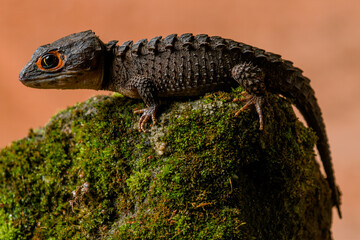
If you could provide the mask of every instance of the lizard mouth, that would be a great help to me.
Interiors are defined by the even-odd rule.
[[[78,79],[79,73],[74,71],[74,72],[61,73],[53,74],[55,73],[44,75],[45,76],[27,77],[26,75],[22,74],[20,75],[19,80],[26,86],[34,88],[41,88],[45,89],[56,88],[65,88]]]
[[[33,76],[29,75],[26,71],[20,73],[19,79],[25,86],[34,88],[47,89],[91,89],[100,90],[101,86],[103,80],[104,70],[103,68],[92,69],[88,69],[78,70],[70,70],[63,72],[57,72],[43,73],[40,75]]]

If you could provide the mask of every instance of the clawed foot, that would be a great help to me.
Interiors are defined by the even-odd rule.
[[[246,93],[245,98],[242,99],[236,98],[232,101],[234,102],[238,102],[242,103],[245,102],[245,104],[239,111],[235,113],[235,116],[237,116],[242,112],[247,109],[248,109],[253,105],[254,105],[258,114],[259,118],[259,122],[260,126],[259,125],[259,130],[263,130],[263,117],[261,107],[263,103],[264,99],[264,97],[263,96],[259,96],[247,94]]]
[[[134,112],[135,114],[142,113],[142,116],[140,117],[139,124],[139,131],[148,132],[150,131],[148,130],[146,130],[145,127],[146,122],[150,119],[150,116],[154,125],[155,123],[156,125],[156,114],[158,107],[156,106],[152,106],[144,109],[136,110],[134,110]]]

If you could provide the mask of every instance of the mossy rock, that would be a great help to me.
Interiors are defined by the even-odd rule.
[[[240,97],[241,88],[228,93],[220,92],[207,95],[200,99],[174,102],[163,108],[157,124],[148,128],[152,131],[145,134],[138,131],[138,115],[133,115],[133,109],[145,107],[141,101],[129,99],[117,94],[110,96],[97,96],[59,113],[43,128],[30,131],[28,136],[3,149],[0,154],[0,239],[330,239],[331,209],[330,190],[319,170],[319,166],[314,159],[315,134],[298,121],[288,101],[280,97],[269,95],[263,109],[265,130],[260,131],[256,111],[250,110],[233,117],[240,106],[232,102],[233,97]]]

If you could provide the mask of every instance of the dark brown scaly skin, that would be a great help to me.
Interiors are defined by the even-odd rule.
[[[132,98],[141,98],[149,108],[133,111],[137,113],[142,113],[139,124],[139,129],[145,132],[145,124],[151,117],[154,124],[156,113],[162,98],[190,96],[199,96],[211,91],[226,90],[234,86],[241,85],[249,94],[245,99],[246,103],[235,115],[255,104],[259,117],[260,131],[263,127],[261,107],[267,92],[280,94],[293,100],[295,105],[300,111],[310,127],[314,129],[319,139],[317,145],[332,193],[334,203],[341,219],[339,192],[335,181],[328,141],[321,112],[309,79],[303,76],[301,70],[293,66],[292,62],[282,59],[280,55],[275,54],[241,43],[219,37],[210,37],[204,34],[197,35],[185,34],[178,36],[174,34],[164,38],[156,37],[150,40],[142,39],[135,43],[128,41],[119,46],[116,45],[117,41],[112,41],[105,45],[91,30],[67,36],[52,43],[38,48],[20,74],[20,80],[27,86],[39,88],[53,88],[70,89],[83,88],[115,91]]]

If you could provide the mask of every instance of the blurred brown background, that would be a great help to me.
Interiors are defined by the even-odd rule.
[[[36,128],[45,124],[54,113],[78,102],[83,101],[95,94],[110,94],[106,92],[99,92],[87,90],[46,90],[26,88],[18,80],[18,74],[38,46],[55,40],[71,33],[91,29],[106,42],[117,38],[120,42],[176,33],[206,33],[210,35],[218,35],[240,41],[280,54],[286,59],[292,60],[296,65],[304,70],[304,74],[311,79],[324,116],[332,150],[337,181],[343,193],[343,220],[339,220],[335,213],[333,228],[334,239],[360,239],[360,162],[358,157],[360,128],[359,122],[360,112],[359,102],[360,96],[360,2],[353,0],[295,0],[291,1],[285,0],[270,1],[264,0],[128,0],[68,0],[58,1],[40,0],[36,1],[14,0],[0,0],[0,148],[4,147],[15,140],[26,136],[29,128]]]

